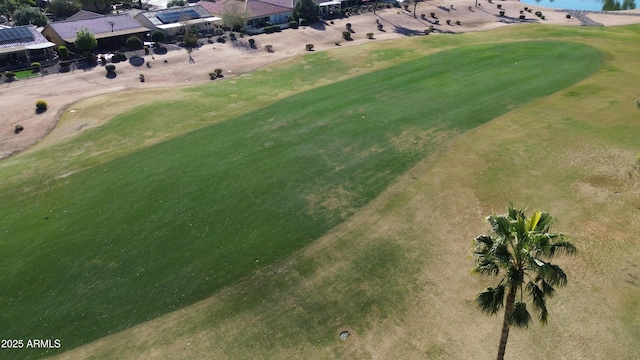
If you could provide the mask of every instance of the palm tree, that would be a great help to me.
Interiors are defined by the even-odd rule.
[[[476,296],[475,302],[483,312],[494,316],[504,305],[504,317],[497,359],[502,360],[504,357],[510,326],[521,328],[528,327],[531,317],[524,299],[525,293],[538,316],[538,320],[543,324],[547,323],[548,313],[545,300],[555,294],[555,287],[567,285],[567,276],[560,267],[549,262],[557,254],[575,255],[576,247],[566,240],[563,234],[548,232],[554,220],[552,216],[545,212],[534,212],[528,219],[523,210],[514,208],[510,205],[506,215],[491,215],[487,219],[492,229],[492,235],[480,235],[475,240],[476,265],[472,271],[484,275],[502,275],[501,279],[496,287],[488,287]],[[506,293],[506,304],[503,303]]]

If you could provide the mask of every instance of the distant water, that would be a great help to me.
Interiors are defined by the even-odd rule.
[[[605,0],[520,0],[524,4],[561,9],[583,10],[602,11],[605,4]],[[618,0],[618,4],[622,7],[635,8],[635,1],[623,0]],[[607,0],[607,6],[615,6],[615,0]]]

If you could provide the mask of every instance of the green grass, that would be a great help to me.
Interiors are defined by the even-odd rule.
[[[199,301],[308,245],[360,209],[449,137],[478,126],[528,102],[563,89],[595,71],[603,63],[600,52],[580,44],[553,42],[527,42],[461,48],[414,60],[380,71],[294,95],[251,113],[204,128],[63,178],[27,177],[2,190],[0,262],[6,267],[0,289],[2,337],[62,338],[65,350]],[[168,110],[197,122],[206,112],[192,110],[189,101],[151,105],[120,116],[96,130],[90,130],[74,140],[109,138],[113,134],[124,136],[133,123],[149,124]],[[378,258],[380,254],[401,253],[382,244],[381,248],[354,265],[365,273],[401,263],[404,256]],[[353,308],[354,320],[360,311],[390,313],[389,299]],[[199,97],[217,93],[215,85],[194,89]],[[27,351],[20,356],[38,356]],[[381,268],[370,268],[371,260]],[[15,191],[28,186],[28,191]]]
[[[40,74],[39,73],[29,69],[30,70],[24,70],[16,72],[15,73],[15,77],[18,79],[26,79],[32,77],[40,76]]]

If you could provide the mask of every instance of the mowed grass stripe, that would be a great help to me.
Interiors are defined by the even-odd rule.
[[[436,54],[381,71],[295,95],[259,111],[193,132],[112,162],[49,183],[49,190],[36,193],[4,193],[1,213],[3,232],[0,260],[8,271],[1,274],[0,300],[3,337],[61,337],[67,349],[193,303],[312,242],[376,196],[393,181],[452,134],[473,128],[529,101],[557,91],[593,73],[604,60],[599,52],[583,45],[555,42],[529,42],[464,48]]]

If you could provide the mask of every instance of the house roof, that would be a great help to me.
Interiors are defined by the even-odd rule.
[[[104,17],[105,15],[89,11],[84,10],[80,10],[71,16],[66,19],[67,21],[72,20],[76,20],[89,19],[99,17]]]
[[[139,14],[148,19],[154,26],[158,27],[162,25],[166,25],[178,23],[185,20],[207,19],[212,17],[211,13],[201,6],[196,4],[197,5],[174,7],[166,9],[146,11]]]
[[[11,52],[7,49],[34,49],[53,46],[55,45],[47,40],[41,33],[37,31],[36,27],[32,25],[23,25],[25,26],[20,26],[8,28],[0,28],[0,52]]]
[[[293,8],[292,0],[248,0],[241,3],[239,3],[245,6],[250,18],[258,18],[278,14],[291,12]],[[236,0],[218,0],[216,1],[199,1],[198,4],[202,6],[212,14],[220,16],[225,12],[225,7],[229,5],[226,4]]]
[[[124,13],[123,14],[111,15],[85,19],[73,20],[68,20],[50,23],[49,26],[62,38],[67,42],[71,42],[75,41],[77,30],[86,29],[96,37],[96,39],[109,37],[113,36],[130,34],[147,31],[149,30],[136,21],[131,15]]]

